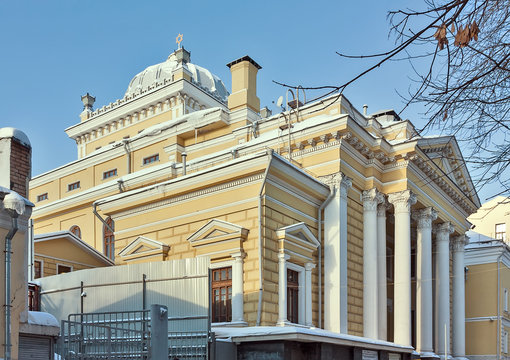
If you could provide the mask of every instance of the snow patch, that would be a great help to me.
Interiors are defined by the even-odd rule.
[[[31,147],[31,145],[27,135],[20,130],[17,129],[12,127],[7,127],[3,128],[0,128],[0,138],[14,138],[21,142],[24,145]]]
[[[28,322],[29,324],[45,326],[50,326],[59,327],[59,323],[56,318],[52,315],[48,313],[44,312],[32,311],[28,311]]]

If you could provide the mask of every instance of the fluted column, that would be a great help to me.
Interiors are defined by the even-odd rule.
[[[352,180],[341,173],[337,173],[332,178],[325,181],[336,189],[335,195],[324,209],[324,329],[341,333],[347,333],[348,329],[348,309],[347,244],[347,197],[349,188],[352,186]]]
[[[388,208],[388,203],[385,201],[377,206],[377,278],[378,276],[377,284],[378,294],[378,338],[381,340],[387,340],[387,277],[386,268],[387,264],[386,251],[386,242],[387,238],[386,225],[386,212]]]
[[[243,260],[246,255],[243,251],[236,253],[230,255],[234,258],[234,262],[232,266],[232,322],[244,322],[244,315],[243,284]]]
[[[453,320],[453,356],[460,359],[465,358],[465,279],[464,246],[469,243],[469,238],[464,235],[454,238],[453,249]]]
[[[429,207],[413,213],[413,217],[417,222],[417,250],[416,263],[417,267],[416,292],[416,350],[423,357],[429,357],[434,356],[433,349],[433,305],[432,278],[432,221],[437,218],[437,213],[433,208]]]
[[[364,337],[378,339],[378,296],[377,282],[378,278],[377,271],[377,205],[384,201],[384,196],[376,189],[374,188],[369,190],[363,191],[362,197],[363,205],[363,323]]]
[[[290,256],[284,253],[278,253],[279,263],[279,312],[278,325],[283,325],[288,322],[287,315],[287,260],[290,259]]]
[[[410,216],[411,206],[416,203],[416,196],[409,190],[388,194],[388,201],[393,204],[395,211],[395,274],[394,297],[394,342],[406,346],[411,346],[411,241]]]
[[[305,326],[313,326],[312,313],[312,270],[317,266],[312,263],[305,263]]]
[[[437,225],[434,229],[436,236],[436,284],[435,307],[435,346],[436,354],[444,357],[446,353],[450,354],[449,344],[450,324],[449,269],[449,241],[450,235],[453,231],[453,226],[448,222]],[[445,343],[447,344],[445,348]]]

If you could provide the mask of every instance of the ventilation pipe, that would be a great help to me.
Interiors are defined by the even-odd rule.
[[[186,175],[187,171],[186,173],[186,165],[187,167],[186,162],[187,154],[188,153],[185,152],[181,153],[182,163],[182,175]]]
[[[369,105],[365,104],[363,106],[363,114],[366,118],[367,115],[367,112],[368,106]]]

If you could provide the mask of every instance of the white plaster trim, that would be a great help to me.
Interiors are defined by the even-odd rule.
[[[39,257],[51,259],[57,261],[66,262],[78,265],[80,265],[92,268],[96,268],[97,266],[80,262],[70,260],[46,255],[38,253],[34,253],[34,256],[39,256]],[[63,265],[65,264],[60,264]]]
[[[287,270],[288,269],[298,272],[298,282],[299,286],[298,291],[298,320],[299,320],[298,324],[305,325],[305,314],[307,306],[311,306],[311,304],[305,304],[306,297],[305,291],[307,290],[305,284],[305,268],[296,264],[287,261]],[[293,324],[289,322],[288,324]],[[287,300],[288,302],[288,297]]]
[[[498,316],[486,316],[482,317],[478,317],[466,318],[465,321],[468,322],[477,322],[490,321],[494,321],[498,320]]]

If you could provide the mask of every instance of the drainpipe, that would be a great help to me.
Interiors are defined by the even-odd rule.
[[[263,254],[262,247],[263,243],[262,230],[262,218],[263,214],[262,209],[262,204],[263,192],[270,167],[273,160],[273,149],[267,151],[270,157],[270,161],[264,173],[262,181],[262,185],[259,194],[259,201],[258,205],[259,215],[259,228],[258,240],[259,271],[259,293],[258,302],[257,317],[256,326],[260,326],[261,320],[262,305],[263,291],[263,263],[262,258]]]
[[[318,210],[318,239],[319,243],[318,252],[318,263],[319,287],[318,308],[319,318],[318,327],[322,329],[322,243],[323,245],[322,236],[322,212],[325,207],[331,200],[335,196],[336,192],[336,186],[332,186],[330,189],[330,193],[326,199],[321,205]]]
[[[128,148],[129,140],[127,139],[123,139],[122,141],[124,145],[124,147],[127,157],[127,163],[126,167],[127,171],[127,175],[131,173],[131,153],[129,149]]]
[[[33,219],[29,219],[29,250],[30,248],[29,255],[29,274],[28,279],[31,281],[35,280],[34,279],[34,230]]]
[[[12,240],[18,229],[17,214],[14,210],[6,209],[11,217],[12,224],[11,228],[5,238],[5,249],[4,253],[5,261],[5,303],[4,307],[5,317],[5,337],[4,341],[5,353],[5,360],[11,360],[11,308],[11,259],[12,251],[11,244]]]
[[[501,325],[500,304],[500,261],[505,251],[505,249],[503,245],[502,253],[498,256],[497,261],[497,321],[498,325],[497,334],[497,359],[500,359],[501,347]]]
[[[95,202],[92,204],[93,208],[93,213],[108,229],[113,233],[114,233],[114,229],[100,216],[96,209],[97,209],[97,202]]]

